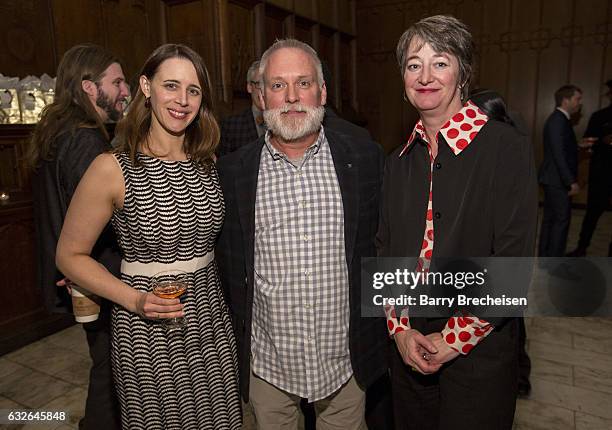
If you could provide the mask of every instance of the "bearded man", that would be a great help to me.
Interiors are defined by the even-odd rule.
[[[121,65],[116,57],[100,46],[85,44],[72,47],[64,55],[57,68],[56,95],[53,103],[45,108],[29,143],[25,157],[33,172],[33,199],[37,246],[37,283],[41,290],[48,312],[62,313],[71,311],[70,299],[66,288],[57,286],[58,281],[63,282],[64,275],[55,267],[55,255],[57,243],[69,203],[81,178],[91,163],[98,155],[111,149],[105,123],[117,121],[121,118],[129,92]],[[120,429],[119,407],[114,388],[110,361],[111,347],[110,329],[111,303],[102,299],[99,319],[83,324],[92,361],[84,419],[79,422],[79,428],[87,430],[98,429],[107,430]],[[112,227],[108,224],[92,250],[92,257],[114,274],[119,275],[121,257]]]
[[[385,350],[386,346],[385,324],[380,318],[361,318],[360,257],[375,256],[375,239],[384,157],[380,147],[369,139],[338,134],[322,127],[326,90],[320,60],[312,47],[296,40],[279,40],[263,54],[260,63],[262,78],[261,102],[268,131],[258,140],[219,159],[218,168],[226,204],[226,216],[216,253],[227,301],[231,311],[237,341],[242,395],[244,400],[251,403],[259,429],[297,429],[300,399],[314,402],[318,429],[365,429],[365,389],[386,372]]]

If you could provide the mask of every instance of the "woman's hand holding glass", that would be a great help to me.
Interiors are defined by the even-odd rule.
[[[183,305],[180,300],[180,296],[186,292],[188,284],[187,279],[187,273],[179,270],[170,270],[157,273],[151,278],[151,291],[146,293],[142,292],[138,295],[136,307],[136,313],[146,318],[153,319],[161,319],[165,322],[177,325],[182,325],[184,314]]]
[[[152,319],[157,319],[180,318],[184,316],[183,305],[178,298],[169,299],[158,297],[151,292],[141,292],[138,296],[136,306],[136,313],[145,318]]]
[[[151,284],[152,296],[149,292],[144,298],[144,302],[142,308],[145,312],[149,311],[153,316],[153,318],[162,318],[162,323],[166,329],[171,330],[180,329],[185,327],[186,321],[184,314],[183,306],[179,299],[187,292],[189,284],[189,274],[180,270],[167,270],[155,274],[151,279]],[[147,310],[147,304],[149,305]]]

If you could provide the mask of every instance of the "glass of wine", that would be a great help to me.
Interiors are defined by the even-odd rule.
[[[157,273],[151,278],[152,287],[152,291],[157,297],[169,299],[174,298],[180,298],[187,291],[188,285],[188,273],[180,270],[170,270]],[[165,318],[160,321],[168,330],[182,329],[186,323],[185,317],[177,317],[175,318]]]

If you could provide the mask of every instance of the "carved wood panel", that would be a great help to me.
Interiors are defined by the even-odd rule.
[[[338,13],[338,28],[344,32],[350,34],[355,33],[352,24],[352,17],[350,0],[338,0],[338,7],[337,5]]]
[[[36,271],[32,206],[30,200],[10,203],[0,204],[0,269],[5,275],[6,281],[0,291],[0,298],[5,307],[0,315],[0,355],[17,349],[50,334],[74,324],[74,318],[70,315],[51,315],[45,310],[41,293],[35,282]]]
[[[4,211],[0,212],[0,248],[2,255],[0,259],[0,270],[5,275],[5,279],[10,280],[10,289],[6,283],[1,296],[5,307],[0,316],[0,326],[28,313],[39,311],[42,307],[42,295],[35,286],[35,282],[34,235],[34,228],[32,220],[32,210],[31,205],[8,212]]]
[[[311,22],[305,21],[296,20],[295,31],[295,38],[311,45],[312,47],[312,38],[313,24]]]
[[[334,67],[334,57],[333,36],[332,32],[322,27],[319,39],[319,45],[318,54],[321,60],[326,62],[333,76],[337,73]]]
[[[135,85],[137,81],[137,75],[145,60],[161,42],[159,31],[158,14],[156,10],[148,11],[145,2],[141,1],[102,1],[101,5],[103,25],[105,30],[105,46],[120,58],[126,78]]]
[[[101,0],[51,0],[53,12],[53,26],[55,38],[58,62],[66,51],[71,47],[77,44],[86,43],[92,43],[104,46],[108,46],[106,43],[107,37],[104,26],[103,19],[101,12]]]
[[[350,39],[342,39],[340,42],[340,57],[339,72],[337,69],[336,73],[339,74],[340,90],[340,98],[342,105],[350,105],[351,101],[353,84],[351,61],[351,54]]]
[[[23,146],[29,138],[34,126],[29,124],[24,125],[18,124],[12,125],[4,125],[0,126],[0,190],[7,192],[15,198],[28,198],[31,193],[29,176],[22,161],[23,155]]]
[[[0,4],[0,16],[2,16],[2,25],[0,25],[0,45],[4,48],[0,49],[0,72],[7,76],[13,76],[24,77],[30,74],[40,75],[44,73],[53,74],[56,62],[50,14],[51,10],[49,0],[3,0]]]
[[[267,9],[265,20],[265,42],[264,51],[278,39],[285,37],[283,26],[283,21],[284,17],[276,13],[271,15]]]
[[[201,0],[185,2],[171,2],[165,5],[165,14],[167,34],[167,42],[182,43],[188,45],[201,55],[210,74],[217,97],[221,98],[222,91],[221,66],[218,61],[218,49],[216,45],[215,24],[215,9],[213,0]]]
[[[292,11],[293,9],[293,0],[266,0],[266,3],[279,7],[287,11]]]
[[[10,282],[5,284],[5,288],[0,289],[0,298],[6,307],[0,316],[0,341],[4,334],[1,328],[5,325],[22,317],[42,311],[42,297],[35,285],[34,232],[30,181],[20,162],[22,155],[22,146],[28,137],[33,127],[32,125],[13,125],[0,127],[0,189],[8,193],[10,200],[0,201],[0,270]]]
[[[13,145],[0,144],[0,192],[11,192],[19,189],[18,158],[16,147]]]
[[[248,97],[245,93],[246,79],[247,70],[251,64],[255,59],[255,45],[254,36],[255,32],[254,21],[254,13],[252,9],[238,4],[229,3],[228,8],[228,24],[230,32],[231,65],[232,87],[235,96]]]
[[[315,16],[316,6],[313,1],[301,1],[297,0],[294,5],[294,10],[297,15],[308,18],[313,20],[317,17]]]
[[[330,27],[336,27],[335,14],[335,4],[337,0],[317,0],[318,15],[318,19],[321,23],[326,25]]]

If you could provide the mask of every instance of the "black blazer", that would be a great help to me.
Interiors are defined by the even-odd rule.
[[[541,184],[569,188],[572,183],[576,182],[578,165],[578,148],[575,134],[571,123],[563,113],[557,109],[547,118],[544,128],[543,142],[544,144],[544,154],[543,161],[539,170],[538,179]]]
[[[251,107],[246,109],[237,115],[230,116],[221,121],[220,127],[221,135],[220,144],[217,155],[222,156],[234,151],[241,147],[246,145],[258,138],[257,130]]]
[[[361,256],[375,256],[375,243],[384,156],[381,147],[369,140],[349,139],[333,131],[326,131],[343,201],[345,222],[344,229],[347,263],[349,275],[349,298],[350,314],[349,341],[351,362],[356,380],[364,389],[386,372],[387,366],[385,354],[387,338],[385,323],[382,318],[361,318],[360,260]],[[225,222],[220,235],[216,253],[226,300],[230,309],[237,341],[242,395],[248,402],[250,366],[252,309],[254,289],[254,244],[255,202],[261,151],[264,145],[264,137],[256,141],[218,160],[218,170],[226,204]]]

